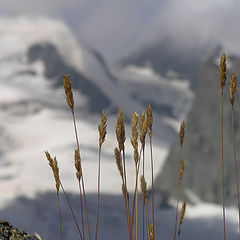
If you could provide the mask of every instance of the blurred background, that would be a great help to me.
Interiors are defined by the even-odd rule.
[[[72,82],[76,105],[76,114],[91,225],[95,227],[96,209],[98,142],[98,126],[101,111],[105,109],[108,119],[108,135],[103,146],[101,182],[101,206],[99,239],[121,239],[128,236],[121,193],[121,181],[116,165],[113,152],[117,144],[115,137],[116,114],[119,108],[123,110],[127,134],[126,148],[128,183],[130,192],[134,190],[135,168],[131,143],[131,117],[133,112],[141,113],[150,103],[154,114],[153,136],[154,171],[156,191],[156,238],[169,239],[173,234],[179,160],[178,134],[180,123],[184,120],[186,124],[186,131],[183,149],[183,158],[186,168],[184,176],[181,200],[187,201],[187,210],[182,233],[184,239],[221,239],[223,235],[221,200],[219,103],[218,68],[221,52],[227,53],[228,75],[233,71],[240,77],[240,33],[238,33],[240,3],[236,0],[204,0],[200,1],[186,0],[179,1],[175,0],[71,0],[67,1],[57,0],[47,1],[17,0],[17,1],[0,1],[0,180],[0,219],[5,219],[31,233],[37,232],[46,240],[59,236],[57,205],[52,174],[44,155],[46,150],[58,158],[61,178],[78,215],[79,212],[78,184],[75,177],[73,153],[76,147],[71,114],[65,103],[62,74],[69,74]],[[227,216],[227,233],[230,239],[237,239],[238,219],[231,138],[231,107],[229,101],[229,89],[228,82],[224,96],[224,146]],[[64,197],[61,197],[63,221],[63,239],[77,238],[77,233]],[[235,126],[237,146],[240,144],[240,125],[237,120]],[[146,170],[146,179],[150,190],[151,173],[149,163]],[[236,120],[239,118],[239,93],[236,94]],[[148,142],[146,150],[149,157]]]

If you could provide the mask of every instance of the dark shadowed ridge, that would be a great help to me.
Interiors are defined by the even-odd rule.
[[[101,113],[102,109],[106,109],[109,105],[110,101],[106,95],[96,86],[92,82],[79,72],[75,69],[67,64],[57,51],[54,45],[47,43],[43,44],[35,44],[30,47],[27,54],[29,61],[32,62],[39,60],[42,60],[45,66],[45,75],[49,80],[53,82],[53,86],[62,88],[63,85],[62,74],[70,74],[73,88],[79,90],[84,95],[88,98],[89,102],[88,109],[93,112]]]

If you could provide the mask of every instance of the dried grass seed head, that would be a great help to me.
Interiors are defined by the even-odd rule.
[[[74,106],[74,102],[72,90],[72,87],[69,75],[63,75],[64,85],[65,92],[65,96],[68,107],[72,110],[73,110]]]
[[[115,153],[115,157],[118,169],[120,174],[123,180],[123,169],[121,159],[121,154],[119,150],[117,149],[119,148],[115,148],[114,153]]]
[[[140,132],[143,127],[144,122],[145,118],[145,114],[143,111],[142,114],[140,116],[139,128],[140,130]]]
[[[107,127],[106,122],[107,124],[107,119],[106,115],[104,111],[102,111],[101,117],[101,121],[99,125],[98,124],[99,136],[99,144],[100,146],[104,143],[107,132]]]
[[[234,103],[235,95],[234,97],[236,90],[237,86],[236,85],[236,77],[234,73],[232,73],[230,83],[230,101],[233,106],[234,104]]]
[[[143,200],[146,205],[147,197],[147,184],[145,180],[144,176],[141,176],[140,180],[141,184],[141,188],[143,196]]]
[[[182,205],[182,207],[180,217],[179,224],[181,225],[183,221],[186,209],[186,202],[184,201]]]
[[[179,178],[181,182],[183,178],[184,168],[185,170],[184,161],[183,160],[180,160],[180,165],[179,174]]]
[[[184,201],[182,205],[182,206],[179,222],[179,226],[178,237],[180,235],[181,231],[181,226],[183,222],[184,217],[186,209],[186,202]]]
[[[116,128],[116,135],[119,147],[119,149],[121,152],[124,148],[125,138],[126,140],[125,133],[124,120],[121,108],[118,112],[118,118]]]
[[[181,147],[182,145],[184,140],[185,132],[185,125],[184,121],[183,121],[180,126],[179,137],[179,141]]]
[[[82,173],[81,162],[80,155],[78,150],[75,150],[74,157],[75,162],[76,176],[79,181],[80,181],[81,177],[82,177]]]
[[[138,131],[138,114],[135,112],[134,114],[133,112],[131,124],[132,128],[132,134],[131,143],[134,149],[137,147]]]
[[[153,121],[152,110],[150,105],[147,105],[146,111],[147,117],[147,124],[150,131],[152,130],[152,125]]]
[[[133,147],[134,151],[134,160],[136,165],[139,159],[138,150],[138,114],[135,112],[134,114],[133,112],[131,124],[132,126],[132,134],[131,143]]]
[[[55,156],[53,161],[54,169],[54,175],[56,186],[57,192],[59,192],[60,183],[59,170],[56,157]]]
[[[226,81],[226,55],[223,53],[220,60],[220,67],[219,72],[220,86],[222,90],[224,89]]]
[[[123,195],[127,202],[129,202],[129,193],[128,192],[125,184],[122,184],[122,191]]]
[[[145,143],[145,139],[148,129],[148,122],[147,115],[144,114],[145,118],[144,116],[144,120],[142,124],[141,123],[140,134],[140,140],[143,146]]]
[[[47,151],[45,151],[45,155],[49,163],[50,168],[51,166],[52,172],[54,168],[53,160],[49,152]]]

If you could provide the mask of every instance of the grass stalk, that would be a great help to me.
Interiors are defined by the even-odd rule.
[[[183,202],[181,212],[179,223],[179,227],[177,240],[181,239],[180,238],[180,236],[182,229],[181,228],[183,221],[186,209],[186,202]]]
[[[57,190],[57,196],[58,210],[59,220],[60,232],[60,236],[61,240],[62,240],[62,223],[61,219],[60,206],[59,196],[59,192]]]
[[[143,230],[142,228],[143,234],[143,240],[144,240],[145,230],[145,209],[144,211],[145,205],[144,207],[145,203],[144,194],[142,194],[142,200],[143,214]],[[145,175],[144,166],[145,168],[144,164],[145,158],[144,160],[145,156],[145,147],[143,144],[143,155],[142,164],[143,168],[142,175],[144,179],[145,177]]]
[[[97,240],[98,229],[99,221],[99,217],[100,201],[100,161],[101,151],[101,147],[100,145],[99,150],[98,166],[98,186],[97,201],[97,210],[96,225],[95,236],[95,240]]]
[[[70,79],[71,78],[67,75],[63,75],[64,85],[66,102],[70,110],[71,110],[74,128],[75,135],[77,147],[78,157],[79,155],[79,161],[81,172],[81,179],[83,194],[85,211],[86,213],[87,222],[88,230],[89,240],[91,240],[90,226],[88,217],[87,206],[86,196],[85,192],[84,181],[84,177],[83,177],[80,154],[80,150],[78,136],[77,132],[76,121],[74,111],[74,100],[72,91],[72,87]]]
[[[155,219],[154,214],[154,177],[153,173],[154,175],[153,171],[154,167],[153,164],[153,160],[152,145],[152,134],[149,135],[150,143],[150,152],[151,166],[152,182],[152,220],[153,228],[153,232],[155,232],[154,230],[155,226],[154,217]],[[154,236],[153,240],[154,240],[155,236],[155,233]]]
[[[137,163],[137,165],[135,162],[136,172],[136,176],[135,185],[133,201],[132,211],[132,215],[131,226],[133,226],[133,222],[135,209],[135,204],[136,206],[136,240],[138,239],[138,178],[139,174],[140,162],[142,152],[142,148],[141,146],[140,152],[139,159]],[[132,233],[132,229],[131,227],[131,231]]]
[[[80,228],[77,222],[77,220],[71,205],[71,203],[67,194],[65,191],[65,190],[61,182],[60,181],[60,185],[64,194],[65,197],[68,203],[69,208],[73,217],[74,221],[75,224],[79,233],[81,240],[83,240],[83,236],[82,236]]]
[[[146,109],[147,119],[148,132],[150,145],[150,155],[151,169],[151,173],[152,187],[151,185],[152,191],[152,223],[153,239],[151,240],[154,240],[155,236],[154,231],[155,224],[154,226],[154,173],[153,169],[154,169],[153,163],[153,159],[152,142],[152,127],[153,121],[152,110],[150,105],[148,105]]]
[[[84,180],[83,173],[82,174],[81,179],[83,194],[84,203],[85,211],[86,215],[87,223],[88,230],[89,240],[91,240],[91,236],[89,220],[88,216],[87,205],[85,190],[84,184]],[[78,136],[76,124],[75,113],[74,115],[74,110],[72,107],[71,111],[73,120],[75,136],[77,145],[77,150],[80,157],[80,150]]]
[[[85,240],[85,236],[84,223],[84,218],[83,209],[82,194],[81,183],[79,178],[78,182],[79,192],[80,201],[81,215],[82,229],[83,236],[83,240]]]
[[[224,235],[224,240],[226,240],[226,228],[225,211],[225,199],[224,195],[225,197],[224,188],[224,169],[223,152],[223,91],[221,91],[221,169],[222,185],[222,205],[223,219]]]
[[[224,89],[226,82],[226,55],[224,54],[222,54],[220,62],[219,76],[221,93],[220,92],[221,104],[221,169],[222,187],[222,203],[223,221],[223,226],[224,240],[226,240],[226,228],[225,211],[225,199],[224,194],[225,196],[224,189],[224,170],[223,151],[223,97]]]
[[[230,95],[229,99],[232,107],[232,137],[233,153],[234,161],[235,177],[236,183],[237,201],[238,205],[239,219],[239,237],[240,235],[240,209],[239,192],[238,173],[238,169],[236,157],[236,149],[235,138],[234,121],[234,105],[235,95],[234,97],[237,88],[236,81],[236,77],[234,73],[232,73],[230,83]]]
[[[238,172],[238,167],[236,157],[236,150],[235,141],[234,124],[234,110],[232,105],[232,142],[233,146],[234,162],[235,175],[236,185],[237,197],[239,217],[239,235],[240,233],[240,204],[239,193]]]
[[[184,139],[185,131],[185,125],[184,121],[183,121],[180,126],[179,137],[180,150],[179,153],[179,169],[178,186],[177,197],[176,212],[175,216],[174,231],[173,240],[177,239],[176,238],[177,225],[178,213],[179,204],[180,196],[181,182],[183,177],[184,167],[184,162],[185,161],[181,160],[182,156],[182,147]]]
[[[100,168],[101,170],[100,165],[102,144],[104,143],[107,132],[106,127],[107,129],[106,121],[107,123],[107,120],[105,112],[103,111],[101,115],[101,122],[98,126],[99,134],[99,145],[98,168],[98,181],[97,186],[98,184],[97,202],[97,210],[96,225],[95,236],[95,240],[97,240],[98,228],[99,223],[99,219],[100,201]]]

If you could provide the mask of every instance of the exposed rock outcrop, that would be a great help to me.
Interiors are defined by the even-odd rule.
[[[41,240],[41,239],[37,234],[35,235],[30,235],[28,234],[23,230],[22,229],[13,227],[10,223],[4,220],[0,220],[0,240]]]
[[[211,58],[202,66],[198,72],[197,79],[196,93],[194,102],[191,110],[187,118],[186,125],[186,133],[183,146],[183,158],[186,166],[183,179],[183,191],[182,198],[193,201],[197,197],[205,201],[221,204],[222,199],[221,180],[221,174],[220,119],[220,96],[218,74],[218,62],[215,58]],[[229,101],[229,84],[231,71],[235,71],[237,77],[240,77],[240,59],[233,57],[227,58],[227,67],[228,77],[224,94],[224,160],[225,182],[225,196],[227,205],[235,205],[237,204],[233,156],[233,150],[231,134],[231,105]],[[179,164],[179,143],[172,147],[168,157],[156,182],[158,189],[171,197],[176,198],[177,192],[177,184]],[[239,96],[237,93],[235,104],[235,129],[237,156],[239,156],[240,136],[240,127]]]

